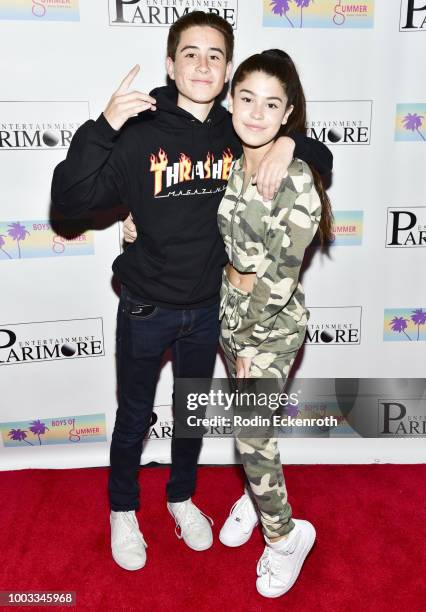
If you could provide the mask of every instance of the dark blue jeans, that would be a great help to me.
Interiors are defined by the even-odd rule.
[[[150,425],[157,382],[164,353],[170,346],[172,350],[173,371],[175,378],[212,378],[218,345],[219,329],[218,304],[198,309],[175,310],[162,308],[146,304],[135,298],[123,287],[117,314],[117,362],[118,406],[110,453],[109,497],[111,509],[115,511],[135,510],[139,508],[139,486],[138,477],[143,440]],[[166,488],[168,502],[182,502],[192,496],[195,488],[198,458],[203,438],[176,438],[173,433],[171,451],[172,462],[169,481]],[[185,406],[174,405],[175,418],[187,411]]]

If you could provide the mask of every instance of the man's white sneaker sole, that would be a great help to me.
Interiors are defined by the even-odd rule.
[[[142,563],[136,566],[130,566],[125,563],[118,560],[113,551],[112,550],[112,555],[113,559],[117,565],[126,570],[131,571],[135,571],[141,569],[145,566],[146,562],[146,556]]]
[[[202,546],[197,546],[191,545],[184,537],[183,539],[184,541],[187,546],[193,550],[199,552],[206,550],[207,550],[212,547],[213,542],[213,538],[211,538],[211,540],[209,542]]]

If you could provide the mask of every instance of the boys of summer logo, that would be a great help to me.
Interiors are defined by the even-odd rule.
[[[364,0],[360,2],[355,2],[348,0],[263,0],[263,26],[268,27],[303,28],[372,28],[374,24],[374,0]]]
[[[405,308],[403,309],[385,309],[384,316],[384,341],[411,342],[422,341],[426,341],[426,309],[422,308]]]
[[[238,10],[238,0],[125,0],[109,0],[108,4],[109,12],[109,21],[111,26],[137,26],[154,27],[169,26],[182,16],[194,11],[202,11],[218,15],[227,21],[235,30],[237,26]]]
[[[184,187],[184,183],[196,179],[206,180],[211,179],[226,181],[228,180],[233,166],[233,153],[228,149],[222,152],[222,158],[215,160],[214,154],[208,153],[205,160],[192,161],[190,157],[181,152],[178,161],[170,164],[167,154],[161,147],[158,152],[150,155],[150,170],[154,175],[154,196],[161,197],[188,195],[201,195],[219,192],[224,190],[223,186],[211,188],[206,187],[199,189],[187,189],[169,192],[164,195],[158,195],[165,189],[169,189],[179,184]]]
[[[79,21],[79,0],[0,0],[0,19],[17,20],[64,21]]]
[[[58,417],[25,421],[1,423],[0,428],[4,447],[20,447],[62,444],[101,442],[107,442],[105,414],[92,414],[67,417]]]
[[[405,104],[397,104],[395,128],[395,141],[422,142],[426,142],[426,103]]]
[[[89,230],[82,233],[77,233],[73,230],[77,225],[72,221],[61,221],[61,232],[67,236],[56,234],[48,220],[31,220],[29,221],[0,221],[0,261],[7,261],[21,259],[68,256],[81,255],[94,255],[94,241],[93,232]]]
[[[334,211],[334,220],[333,233],[335,238],[333,242],[331,242],[331,246],[358,246],[362,244],[363,224],[363,211]]]

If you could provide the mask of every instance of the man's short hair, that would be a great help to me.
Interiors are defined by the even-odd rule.
[[[167,56],[174,61],[181,34],[189,28],[197,26],[210,27],[215,29],[222,33],[224,37],[226,53],[226,62],[231,61],[233,55],[234,43],[234,36],[232,26],[223,18],[213,13],[208,13],[201,11],[196,11],[186,14],[181,17],[170,27],[167,42]]]

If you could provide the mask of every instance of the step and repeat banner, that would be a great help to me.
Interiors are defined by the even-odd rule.
[[[425,377],[426,305],[425,261],[426,247],[426,87],[422,70],[426,53],[426,0],[69,0],[0,0],[0,264],[1,286],[0,317],[0,468],[107,466],[109,445],[116,411],[115,321],[118,299],[110,265],[121,249],[122,229],[116,216],[79,224],[74,221],[55,223],[50,210],[50,184],[54,166],[64,158],[74,133],[85,120],[97,117],[125,74],[137,62],[142,68],[133,86],[143,92],[165,83],[165,49],[168,26],[187,11],[202,10],[220,14],[232,24],[236,39],[235,65],[252,53],[278,46],[292,55],[298,67],[308,101],[308,134],[328,145],[334,154],[334,173],[329,193],[334,210],[336,239],[325,253],[315,248],[306,259],[303,282],[311,315],[305,346],[298,362],[297,376],[325,378],[383,378],[401,381],[391,398],[398,410],[386,414],[392,422],[378,426],[378,438],[336,439],[295,438],[279,440],[284,463],[424,461],[424,429],[409,425],[424,418],[405,409],[404,379]],[[166,354],[158,387],[152,423],[143,452],[143,461],[170,462],[172,364]],[[205,440],[201,461],[214,464],[238,461],[231,437],[221,438],[219,434]],[[224,364],[218,354],[215,376],[225,376]]]

